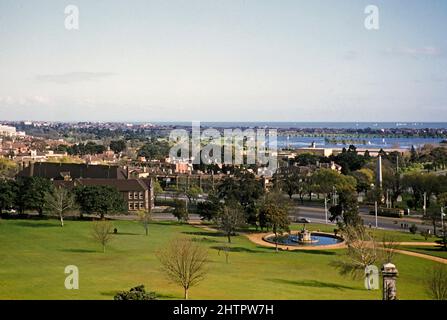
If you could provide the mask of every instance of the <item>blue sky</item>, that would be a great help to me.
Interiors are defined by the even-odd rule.
[[[334,1],[302,0],[215,0],[199,1],[149,0],[41,1],[0,0],[0,120],[119,121],[436,121],[447,121],[447,1],[440,0]],[[365,8],[369,4],[377,5],[380,11],[380,29],[372,31],[364,28]],[[64,8],[70,4],[78,5],[80,30],[66,31]]]

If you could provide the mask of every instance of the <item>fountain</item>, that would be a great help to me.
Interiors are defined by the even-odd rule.
[[[303,227],[304,228],[300,231],[298,231],[296,238],[292,238],[294,237],[292,236],[291,240],[297,242],[301,244],[308,244],[315,243],[319,241],[318,239],[312,238],[312,233],[308,230]]]
[[[278,244],[293,246],[324,246],[336,244],[342,242],[342,238],[335,235],[325,233],[317,232],[312,232],[308,230],[304,227],[296,233],[285,234],[277,239],[276,240],[274,235],[271,235],[264,237],[264,241],[272,243],[278,242]]]

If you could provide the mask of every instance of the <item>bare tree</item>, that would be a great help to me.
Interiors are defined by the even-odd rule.
[[[447,267],[444,265],[437,264],[439,265],[435,265],[429,274],[427,281],[427,286],[428,292],[430,296],[433,300],[447,300]]]
[[[379,246],[371,234],[363,225],[352,226],[348,225],[343,229],[342,234],[347,246],[346,253],[342,259],[334,261],[330,263],[337,268],[342,275],[350,275],[352,278],[357,279],[361,278],[366,267],[373,264],[380,259]]]
[[[144,227],[146,236],[148,236],[149,227],[149,223],[151,219],[151,215],[150,211],[144,210],[139,210],[138,212],[138,216],[139,220],[143,226]]]
[[[168,278],[173,282],[181,286],[184,290],[184,299],[188,299],[188,293],[190,288],[196,285],[205,278],[207,271],[206,267],[208,254],[206,249],[189,239],[182,238],[178,238],[171,241],[166,248],[164,248],[157,253],[157,255],[165,271]]]
[[[223,231],[227,237],[229,243],[231,243],[231,236],[234,235],[237,229],[245,224],[245,217],[243,212],[239,205],[233,203],[225,206],[220,213],[216,216],[216,223],[219,229]]]
[[[382,264],[388,263],[392,263],[397,252],[397,250],[400,244],[401,243],[397,242],[395,237],[390,235],[384,235],[382,238],[380,249],[382,249],[381,254],[380,261],[381,259]]]
[[[112,239],[112,235],[113,227],[111,223],[105,220],[101,220],[99,221],[95,221],[93,222],[92,235],[93,238],[102,245],[103,249],[104,254],[106,250],[106,246]]]
[[[64,225],[64,215],[75,207],[75,199],[74,195],[64,188],[55,188],[53,192],[47,192],[45,195],[45,206],[47,210],[58,215],[60,220],[61,226],[62,228]]]

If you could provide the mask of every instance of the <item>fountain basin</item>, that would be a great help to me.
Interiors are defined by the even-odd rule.
[[[287,234],[279,235],[277,241],[279,245],[294,246],[300,247],[307,246],[329,246],[341,243],[344,241],[341,237],[326,233],[318,232],[309,232],[309,237],[303,238],[296,234]],[[265,241],[274,244],[275,242],[275,234],[269,234],[262,239]]]

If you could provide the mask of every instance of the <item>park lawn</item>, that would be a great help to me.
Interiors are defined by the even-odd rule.
[[[169,240],[178,236],[194,238],[209,249],[209,274],[203,282],[190,290],[190,299],[381,299],[380,291],[368,291],[364,289],[363,280],[353,280],[339,275],[329,263],[342,254],[344,250],[320,251],[295,251],[275,253],[273,249],[261,247],[252,243],[244,236],[234,237],[228,265],[216,248],[225,243],[226,238],[215,232],[203,230],[197,227],[169,222],[151,223],[148,237],[144,235],[144,230],[138,222],[128,221],[113,221],[118,233],[108,247],[106,253],[102,253],[102,248],[91,239],[91,221],[67,221],[65,227],[61,228],[56,220],[0,220],[0,299],[112,299],[116,292],[141,284],[158,293],[162,299],[182,299],[182,289],[167,280],[155,255],[157,250],[163,250]],[[398,255],[395,262],[399,270],[398,293],[400,299],[428,299],[424,284],[426,273],[435,263],[424,259],[402,255]],[[64,286],[65,277],[64,270],[66,265],[77,265],[80,275],[80,290],[67,290]]]
[[[447,259],[447,251],[439,247],[434,247],[428,246],[430,247],[424,246],[403,246],[398,249],[401,249],[429,255],[442,258]]]

